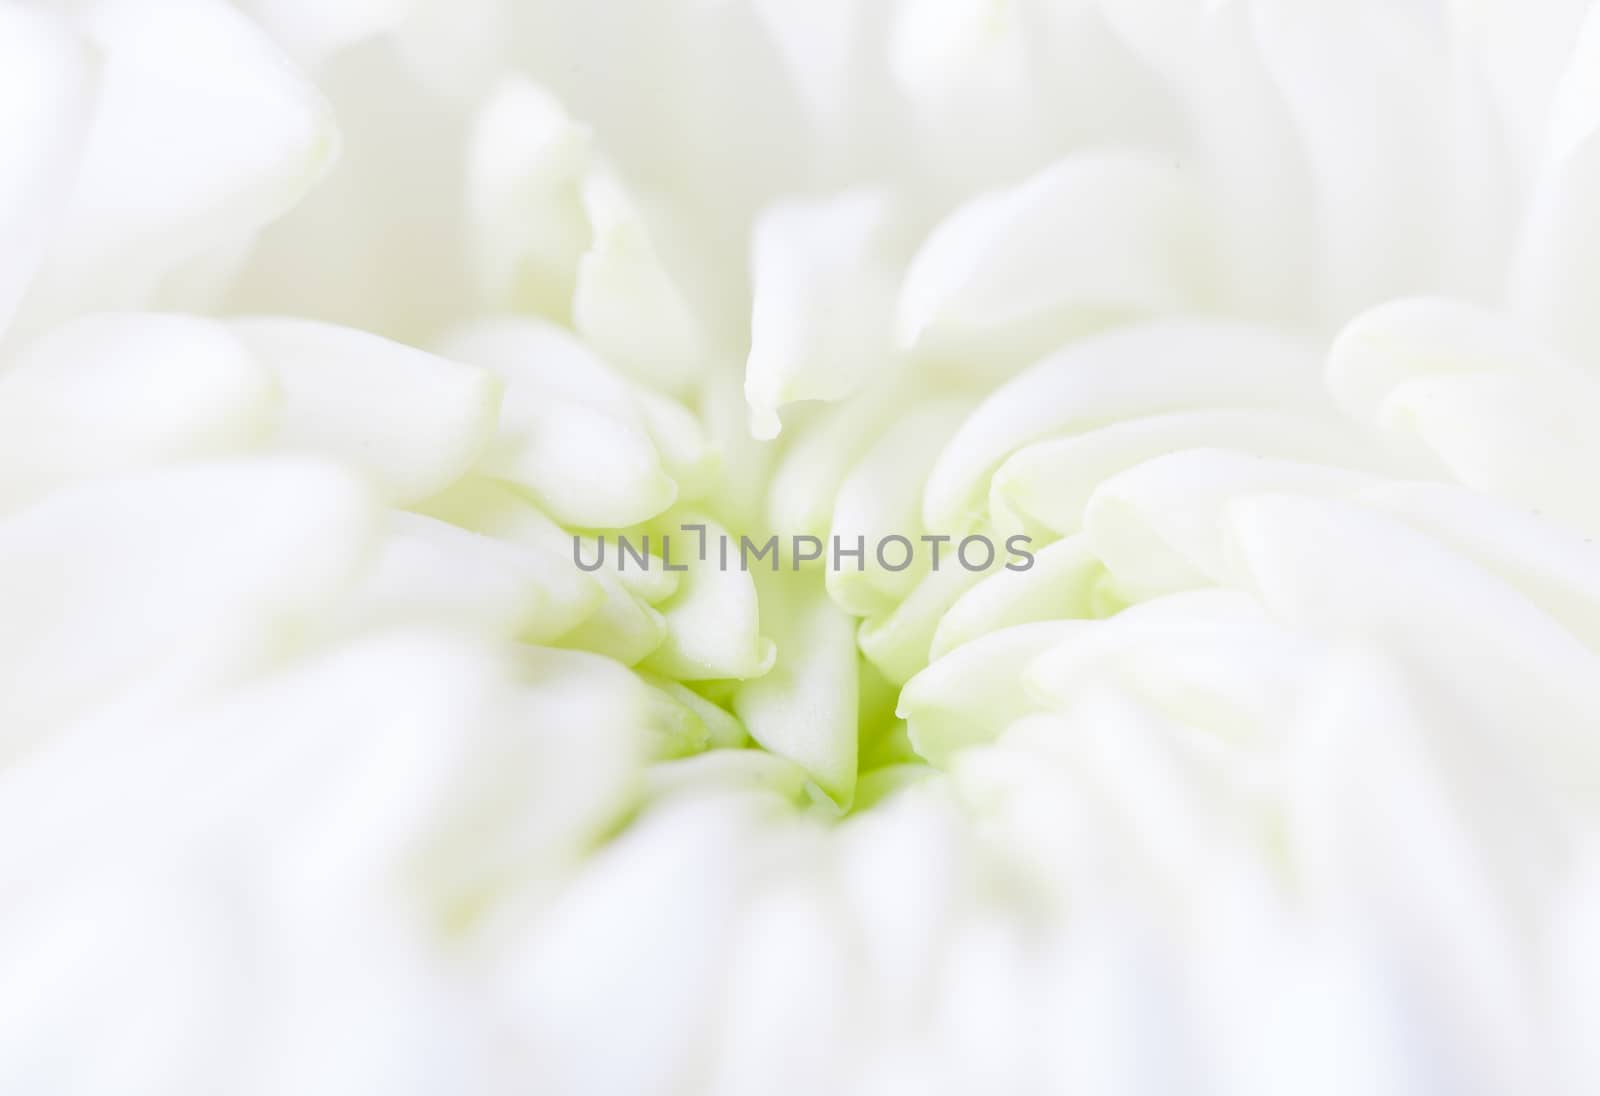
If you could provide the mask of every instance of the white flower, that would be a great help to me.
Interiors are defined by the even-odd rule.
[[[0,1091],[24,1093],[716,1093],[853,1092],[1582,1093],[1600,1084],[1591,1031],[1600,1012],[1600,440],[1600,6],[1251,0],[814,0],[408,0],[0,0]],[[965,566],[964,541],[1027,545],[1029,566]],[[872,550],[894,537],[916,548],[903,568]],[[650,567],[621,565],[621,544],[648,541]],[[780,567],[738,561],[775,536]]]

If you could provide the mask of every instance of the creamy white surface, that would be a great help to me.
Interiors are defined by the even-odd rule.
[[[1582,1],[1196,0],[451,0],[0,0],[0,1091],[24,1093],[1238,1093],[1588,1093],[1600,1085],[1600,492],[1600,8]],[[800,573],[577,571],[571,537],[675,533],[683,521],[748,535],[1030,534],[1033,570]]]

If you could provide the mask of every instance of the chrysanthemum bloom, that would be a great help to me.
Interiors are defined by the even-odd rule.
[[[1580,0],[452,0],[0,0],[0,1091],[11,1095],[860,1093],[1577,1094],[1600,1085],[1600,113],[1600,9]],[[925,548],[1016,539],[1032,566],[935,566]],[[690,548],[779,538],[778,570]],[[649,567],[574,565],[649,539]],[[872,546],[916,548],[899,568]]]

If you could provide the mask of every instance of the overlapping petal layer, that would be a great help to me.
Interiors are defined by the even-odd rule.
[[[0,4],[0,832],[0,1090],[272,1092],[1588,1092],[1600,1071],[1584,1037],[1600,996],[1592,931],[1600,815],[1600,596],[1595,299],[1594,6],[1170,3],[510,3],[96,2]],[[966,566],[962,543],[1025,537],[1029,567]],[[916,549],[904,568],[872,550],[891,536]],[[781,549],[743,568],[743,540]]]

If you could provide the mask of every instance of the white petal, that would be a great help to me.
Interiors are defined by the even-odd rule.
[[[1600,131],[1600,9],[1590,6],[1575,34],[1572,52],[1550,108],[1549,155],[1559,161],[1576,152]]]
[[[1515,736],[1523,753],[1558,785],[1593,787],[1600,778],[1600,751],[1595,744],[1597,656],[1503,581],[1402,524],[1345,501],[1263,495],[1235,501],[1226,517],[1238,562],[1246,568],[1250,583],[1274,615],[1300,627],[1379,648],[1435,675],[1491,726]]]
[[[677,487],[660,467],[658,456],[648,437],[635,427],[587,407],[545,397],[513,384],[506,403],[507,423],[482,464],[486,471],[528,489],[537,501],[559,521],[582,527],[599,528],[627,526],[647,520],[666,509],[677,497]]]
[[[1235,3],[1169,5],[1165,0],[1096,0],[1095,9],[1146,71],[1159,73],[1158,108],[1175,112],[1186,167],[1207,190],[1207,212],[1214,223],[1224,299],[1245,315],[1304,316],[1315,287],[1315,265],[1307,260],[1315,245],[1316,222],[1300,137],[1255,42],[1253,6]],[[1105,124],[1121,139],[1122,126],[1116,118]]]
[[[965,402],[941,401],[904,410],[854,466],[839,487],[834,502],[830,537],[849,548],[860,538],[864,552],[861,568],[848,565],[827,569],[826,580],[830,596],[847,611],[862,617],[890,612],[926,572],[926,548],[918,541],[923,531],[918,493],[937,455],[967,409]],[[911,565],[899,571],[888,570],[878,560],[878,546],[891,536],[905,537],[912,546]],[[884,559],[892,566],[899,566],[904,549],[896,543],[884,547]]]
[[[270,434],[278,407],[278,388],[274,377],[221,322],[193,318],[150,314],[107,314],[73,321],[28,344],[0,373],[0,510],[12,506],[72,480],[186,458],[227,455],[256,446]]]
[[[37,324],[91,308],[142,306],[160,290],[163,276],[181,264],[266,225],[290,208],[318,180],[334,159],[338,137],[321,97],[246,18],[221,0],[175,0],[152,7],[137,0],[105,0],[90,6],[84,22],[86,33],[107,58],[97,113],[58,238],[25,306],[27,322]]]
[[[579,261],[592,235],[581,201],[581,186],[589,165],[589,134],[585,128],[573,123],[549,95],[525,78],[509,77],[479,107],[468,154],[467,203],[482,288],[492,306],[530,311],[564,321],[570,314]]]
[[[644,220],[617,183],[605,176],[592,176],[585,185],[584,202],[595,240],[580,262],[572,315],[576,329],[602,353],[637,377],[667,390],[682,391],[691,385],[704,366],[706,351],[698,323],[656,253]]]
[[[751,347],[745,370],[745,393],[751,409],[753,435],[765,439],[778,435],[778,408],[798,400],[839,400],[859,388],[873,372],[890,367],[887,316],[892,289],[892,268],[885,252],[890,210],[886,194],[856,190],[822,202],[784,202],[765,210],[753,229]]]
[[[1234,498],[1265,492],[1290,492],[1310,495],[1351,496],[1371,482],[1369,478],[1334,467],[1277,460],[1225,450],[1194,449],[1155,458],[1110,478],[1090,497],[1085,514],[1086,536],[1112,576],[1112,590],[1129,602],[1211,584],[1228,584],[1231,574],[1221,515]]]
[[[917,165],[920,185],[965,193],[976,187],[1016,178],[1035,168],[1060,139],[1062,103],[1042,85],[1045,75],[1034,55],[1037,7],[972,0],[905,0],[884,6],[887,42],[870,44],[888,55],[873,65],[892,81],[907,117],[881,121],[867,130],[868,138],[884,143],[897,139],[909,147],[891,144],[885,158],[895,169],[912,159]],[[1080,58],[1071,56],[1050,62],[1073,65]],[[909,140],[899,132],[910,128]]]
[[[1260,744],[1278,741],[1296,710],[1308,675],[1318,667],[1319,644],[1274,623],[1252,597],[1237,592],[1208,589],[1159,598],[1130,608],[1096,626],[1079,630],[1028,664],[1023,679],[1028,690],[1055,711],[1068,712],[1101,689],[1114,688],[1141,701],[1179,726],[1205,733],[1185,740],[1215,757],[1224,782],[1267,778],[1244,752],[1228,750],[1222,743]]]
[[[1572,1082],[1569,1091],[1580,1092],[1600,1082],[1600,1053],[1589,1034],[1600,1021],[1600,944],[1592,928],[1600,914],[1600,865],[1591,846],[1585,853],[1572,882],[1560,899],[1554,919],[1553,944],[1553,979],[1555,983],[1555,1043],[1560,1072]]]
[[[565,647],[604,654],[626,665],[633,665],[643,660],[663,642],[668,631],[663,614],[614,576],[605,576],[600,583],[604,597],[598,609],[575,628],[560,637],[559,642]]]
[[[851,92],[857,88],[852,78],[861,75],[860,48],[869,31],[865,27],[872,13],[866,12],[850,0],[819,0],[799,7],[779,0],[757,0],[753,13],[762,21],[820,135],[847,131],[851,120]]]
[[[1091,338],[1052,355],[995,391],[969,418],[942,453],[929,478],[924,495],[924,519],[929,529],[953,531],[969,528],[987,496],[991,476],[1007,456],[1032,442],[1083,431],[1115,420],[1202,407],[1307,407],[1320,402],[1314,361],[1293,342],[1258,330],[1198,321],[1166,321]]]
[[[1570,354],[1588,358],[1600,351],[1600,329],[1590,305],[1600,284],[1600,267],[1595,260],[1596,245],[1600,240],[1600,205],[1595,196],[1600,177],[1600,141],[1596,141],[1593,89],[1600,66],[1600,16],[1591,8],[1582,28],[1552,116],[1536,185],[1525,215],[1526,222],[1511,280],[1510,295],[1519,312],[1529,315],[1540,325],[1541,331]]]
[[[1341,317],[1385,299],[1436,285],[1450,273],[1440,267],[1449,225],[1450,202],[1463,190],[1450,176],[1449,138],[1455,135],[1441,119],[1449,118],[1450,48],[1442,19],[1431,21],[1417,10],[1355,0],[1349,3],[1291,12],[1283,5],[1267,5],[1248,13],[1262,63],[1273,76],[1306,158],[1314,205],[1322,299],[1328,316]],[[1403,156],[1403,170],[1384,170]],[[1375,188],[1371,181],[1381,171],[1385,185]],[[1481,231],[1481,224],[1470,224],[1462,231]]]
[[[948,796],[933,792],[911,792],[868,812],[854,815],[840,835],[840,871],[845,898],[866,940],[863,950],[872,995],[865,1002],[889,1015],[902,1015],[913,1022],[928,1010],[952,931],[972,880],[965,822]]]
[[[1417,298],[1390,302],[1361,314],[1343,327],[1330,350],[1326,372],[1328,387],[1347,412],[1373,424],[1380,421],[1386,399],[1405,382],[1420,377],[1501,370],[1525,371],[1560,368],[1552,355],[1504,316],[1445,298]]]
[[[470,328],[443,342],[447,352],[495,371],[506,384],[498,435],[483,461],[484,471],[526,488],[545,510],[559,522],[587,528],[613,528],[634,525],[657,515],[678,499],[678,487],[663,469],[653,439],[626,382],[573,336],[550,325],[533,321],[496,323]]]
[[[373,335],[310,321],[286,319],[236,320],[232,328],[276,375],[285,399],[276,443],[288,450],[335,455],[370,475],[387,499],[402,504],[419,501],[448,487],[473,465],[493,435],[500,387],[488,371],[441,358]]]
[[[1360,499],[1446,544],[1465,557],[1502,578],[1595,649],[1600,650],[1600,552],[1589,539],[1519,507],[1498,502],[1462,488],[1428,483],[1381,483],[1360,492]]]
[[[907,720],[912,743],[920,755],[941,768],[957,750],[996,739],[1013,722],[1041,707],[1017,685],[1016,669],[1086,624],[1072,620],[1022,624],[986,635],[939,658],[907,683],[901,695],[896,714]]]
[[[915,398],[915,389],[898,376],[884,375],[852,399],[821,406],[817,414],[791,429],[776,470],[772,473],[767,490],[766,506],[768,525],[789,535],[826,536],[839,487],[852,467],[880,438],[881,433],[904,409],[908,401]]]
[[[720,566],[718,546],[728,535],[724,528],[703,516],[685,515],[705,526],[706,555],[698,556],[699,532],[668,531],[666,551],[671,552],[673,565],[688,567],[675,593],[655,606],[665,619],[667,633],[661,645],[642,664],[642,668],[682,680],[739,679],[758,677],[772,668],[775,652],[773,642],[761,635],[756,585],[750,573],[736,565]]]
[[[159,471],[124,479],[105,479],[64,490],[0,524],[0,581],[8,610],[0,620],[0,690],[9,740],[57,724],[112,701],[162,704],[271,656],[350,582],[375,532],[376,516],[373,500],[349,476],[320,464],[289,458]]]
[[[540,318],[505,317],[476,321],[451,331],[429,348],[438,354],[498,372],[511,381],[523,382],[567,400],[589,405],[627,420],[637,415],[631,396],[634,384],[570,331]]]
[[[811,575],[759,573],[762,629],[776,642],[776,661],[768,674],[743,684],[734,696],[734,709],[758,744],[805,767],[823,792],[842,808],[851,802],[856,778],[857,722],[857,660],[853,622],[828,599],[820,581],[814,582]]]
[[[677,502],[697,501],[718,485],[722,462],[722,448],[707,437],[705,429],[694,413],[674,399],[639,386],[631,395],[644,427],[656,448],[664,469],[678,487]]]
[[[958,647],[1001,629],[1036,621],[1096,618],[1121,605],[1107,588],[1108,572],[1083,537],[1072,537],[1036,551],[1033,566],[1023,571],[1000,570],[988,575],[964,593],[945,612],[934,635],[930,656],[936,659]]]
[[[548,643],[569,632],[598,609],[602,590],[563,558],[539,549],[514,545],[417,514],[392,512],[376,564],[355,594],[349,613],[353,625],[367,627],[416,622],[461,629],[475,635]]]
[[[87,132],[94,100],[96,73],[92,55],[64,20],[27,7],[8,5],[0,8],[0,146],[8,150],[0,165],[0,332],[4,332],[20,299],[28,288],[74,178],[74,172]]]
[[[1502,316],[1447,301],[1402,301],[1373,310],[1349,324],[1336,342],[1329,361],[1329,385],[1350,410],[1377,423],[1388,436],[1447,470],[1468,486],[1558,518],[1589,534],[1600,528],[1600,511],[1585,486],[1587,469],[1600,459],[1600,445],[1585,424],[1600,412],[1600,385]]]
[[[694,1077],[703,1049],[715,1036],[715,1000],[721,986],[728,931],[734,914],[744,830],[752,822],[749,809],[713,801],[657,814],[603,851],[538,924],[528,943],[492,965],[510,1015],[525,1034],[541,1075],[539,1089],[585,1096],[651,1091],[675,1077]],[[630,1053],[613,1053],[616,1039],[626,1039]]]
[[[427,0],[409,4],[392,40],[397,54],[422,83],[437,95],[468,103],[482,97],[497,75],[514,59],[509,54],[518,28],[516,17],[517,6],[504,0]]]
[[[726,1020],[708,1093],[731,1096],[774,1087],[779,1091],[799,1093],[835,1090],[853,1057],[851,1043],[862,1037],[862,1018],[856,1015],[855,973],[839,929],[839,914],[827,892],[810,884],[814,868],[803,861],[793,869],[797,877],[780,883],[748,904],[729,943]],[[816,1047],[836,1048],[830,1054],[816,1054]]]
[[[231,971],[258,944],[232,910],[228,895],[207,878],[162,864],[141,873],[112,865],[57,881],[34,880],[6,912],[4,954],[0,956],[11,973],[0,1001],[0,1014],[17,1041],[0,1062],[0,1082],[18,1090],[66,1092],[115,1089],[136,1096],[200,1090],[230,1083],[229,1060],[250,1046],[239,1023],[250,1010]],[[84,1039],[98,1047],[95,1055],[75,1055],[70,1047]]]
[[[410,0],[347,0],[331,5],[312,0],[242,0],[241,6],[255,17],[285,49],[304,63],[315,64],[341,49],[363,42],[396,26],[403,17]]]
[[[886,614],[869,618],[861,623],[858,639],[861,651],[887,680],[896,684],[904,684],[928,664],[934,637],[944,615],[959,598],[983,579],[985,572],[968,570],[949,558],[954,550],[953,543],[943,543],[939,567],[931,570],[901,602]],[[934,544],[917,545],[927,550],[931,568]]]
[[[1016,452],[1001,465],[991,481],[990,512],[1002,527],[1067,535],[1081,530],[1088,500],[1106,479],[1153,458],[1188,448],[1225,447],[1268,457],[1359,467],[1374,464],[1371,442],[1312,417],[1269,410],[1220,408],[1142,417],[1031,445]]]
[[[642,680],[664,693],[696,717],[706,733],[697,748],[727,757],[737,750],[747,757],[762,757],[775,761],[782,760],[764,752],[744,750],[749,744],[749,736],[738,719],[725,709],[680,682],[659,677],[645,671],[637,671]],[[784,761],[802,777],[795,786],[796,793],[804,781],[803,771]],[[707,757],[707,753],[696,753],[694,757]]]
[[[1130,156],[1072,156],[1012,189],[985,194],[956,210],[932,233],[910,265],[900,297],[896,321],[900,345],[924,357],[966,364],[972,360],[990,370],[1058,346],[1065,338],[1107,320],[1177,311],[1196,299],[1192,285],[1200,259],[1195,227],[1176,172],[1157,163]]]
[[[517,705],[514,718],[526,719],[531,726],[560,728],[572,738],[572,748],[581,750],[584,734],[611,735],[624,732],[656,756],[674,756],[705,747],[708,731],[695,706],[685,704],[611,658],[584,651],[531,647],[519,651],[520,679],[532,689]]]
[[[668,799],[681,795],[704,799],[714,794],[748,795],[768,792],[790,807],[804,807],[808,801],[805,787],[810,781],[809,774],[795,762],[763,750],[738,748],[739,743],[734,743],[735,748],[721,749],[653,765],[647,775],[652,798]]]
[[[1563,521],[1587,535],[1600,535],[1600,502],[1592,493],[1593,469],[1600,467],[1600,438],[1591,426],[1600,416],[1600,384],[1573,375],[1521,376],[1504,373],[1475,373],[1461,376],[1412,380],[1396,390],[1385,404],[1385,425],[1396,432],[1412,432],[1465,485]]]
[[[511,543],[559,563],[570,570],[581,586],[597,586],[601,597],[598,606],[573,629],[544,639],[564,646],[603,653],[632,666],[658,646],[666,633],[663,618],[633,586],[634,571],[619,575],[613,564],[585,574],[577,570],[578,550],[586,563],[597,558],[597,547],[589,537],[575,547],[573,535],[560,528],[525,497],[504,483],[470,475],[441,495],[432,498],[421,508],[424,513],[467,529]],[[657,569],[650,574],[655,578],[668,577]]]
[[[1401,1037],[1471,1048],[1471,1086],[1494,1092],[1522,1084],[1531,1065],[1523,1053],[1535,1037],[1542,980],[1528,941],[1544,916],[1531,902],[1551,873],[1546,792],[1527,780],[1512,742],[1487,742],[1464,707],[1413,686],[1382,659],[1352,657],[1344,662],[1307,705],[1291,770],[1289,837],[1310,901],[1347,920],[1357,941],[1374,950],[1391,985],[1392,1028]],[[1461,1091],[1465,1070],[1450,1083],[1460,1057],[1444,1054],[1434,1068],[1444,1074],[1434,1091]]]

